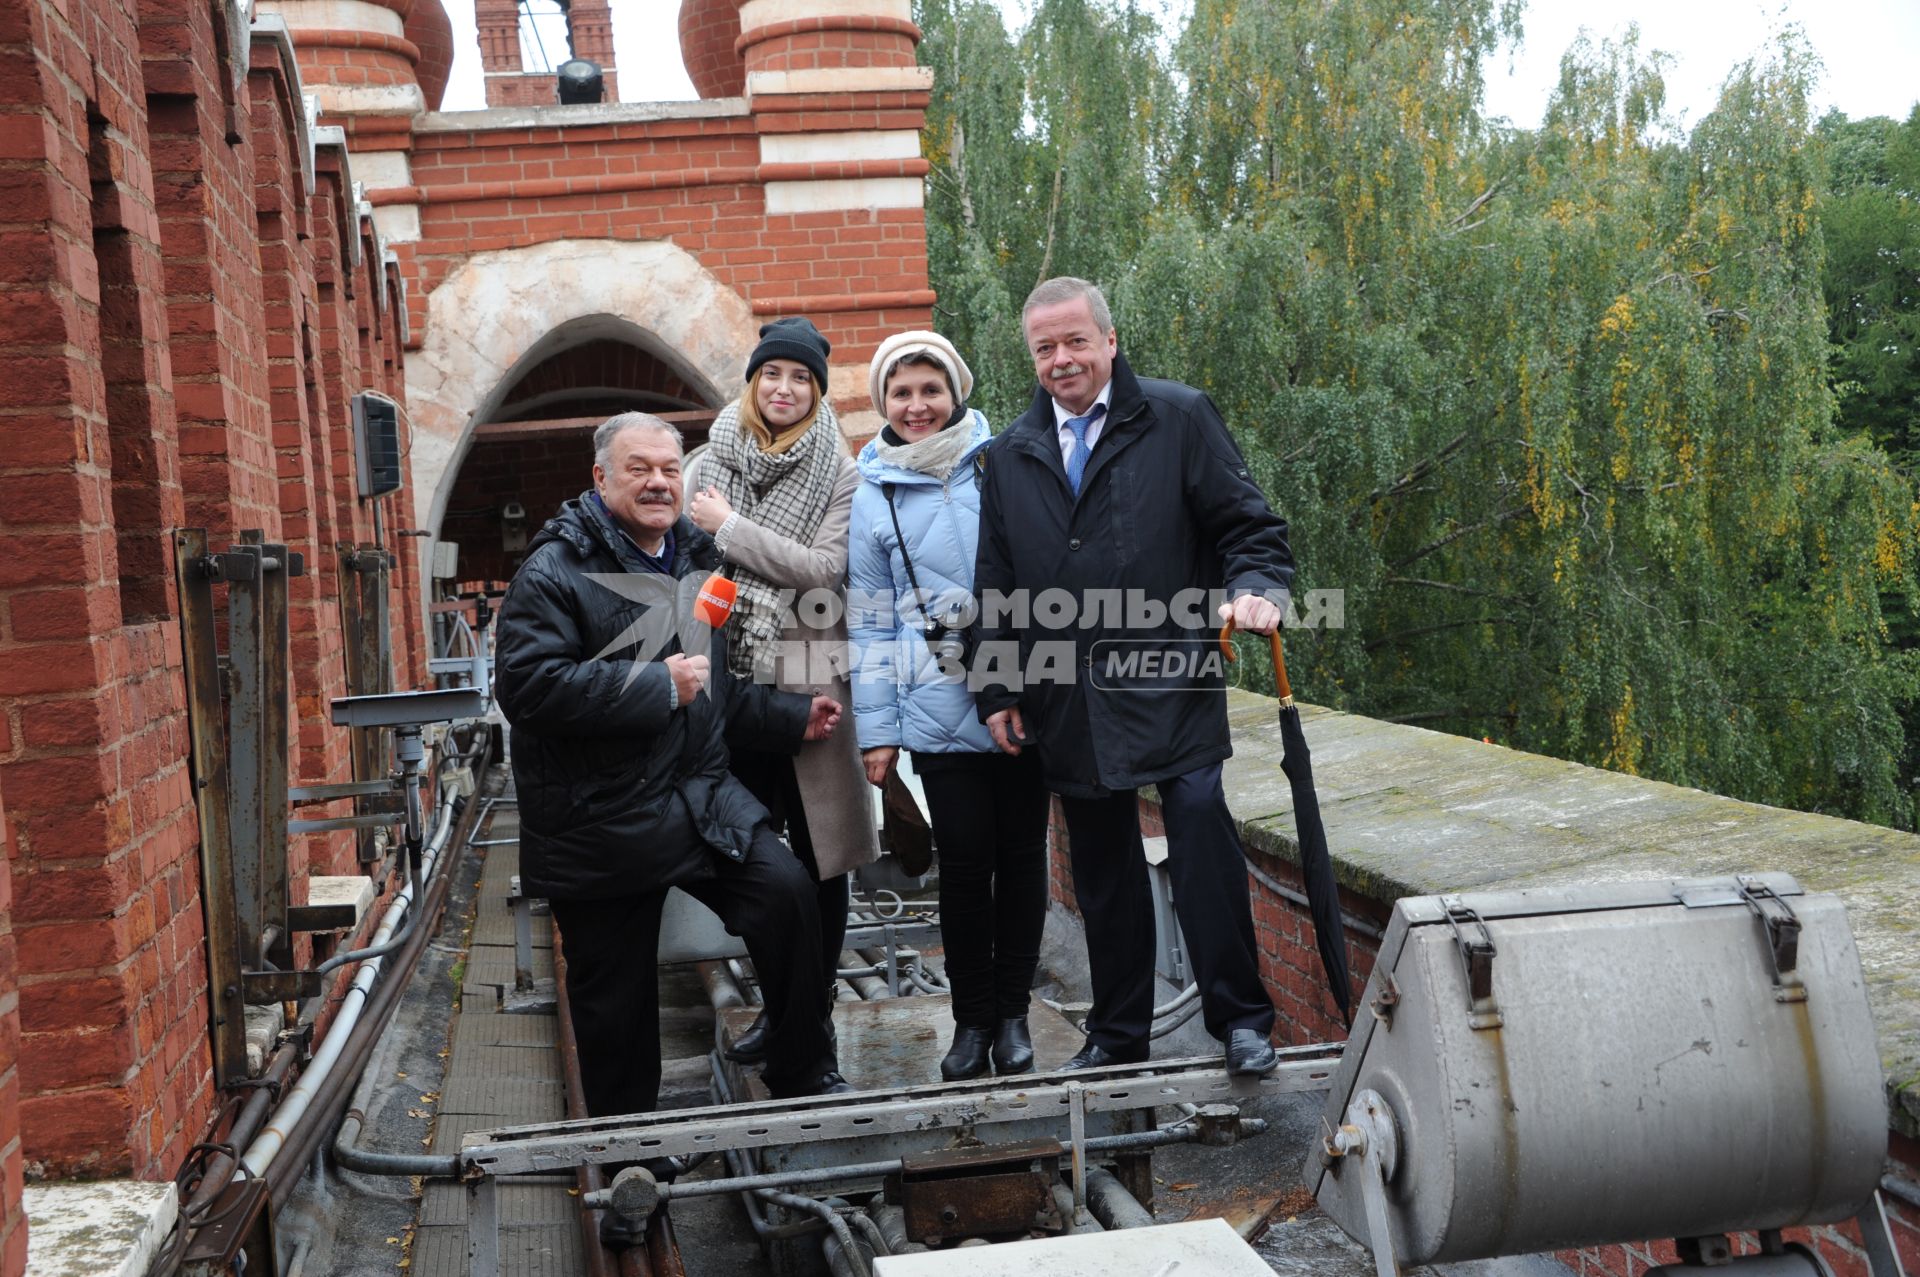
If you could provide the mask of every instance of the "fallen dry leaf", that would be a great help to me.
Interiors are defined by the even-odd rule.
[[[1190,1191],[1198,1186],[1198,1182],[1188,1181],[1184,1181],[1170,1185],[1171,1191],[1178,1192],[1183,1192]]]

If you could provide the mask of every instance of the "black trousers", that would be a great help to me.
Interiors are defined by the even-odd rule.
[[[952,1013],[957,1026],[992,1028],[998,1021],[1027,1015],[1047,905],[1047,796],[1036,750],[1015,757],[999,753],[914,753],[914,766],[926,796],[940,862],[939,897],[947,973],[952,989]]]
[[[820,986],[827,1001],[823,1009],[831,1011],[831,993],[835,985],[846,934],[850,893],[848,876],[844,873],[822,881],[791,756],[770,752],[739,750],[732,754],[731,771],[769,811],[774,831],[783,833],[793,852],[814,882],[820,941]]]
[[[664,891],[600,900],[553,900],[550,904],[564,943],[568,993],[588,1114],[595,1117],[652,1110],[656,1106],[661,1076],[657,956]],[[758,828],[744,860],[736,864],[714,856],[715,877],[683,885],[683,889],[715,912],[746,943],[760,975],[772,1032],[765,1075],[771,1089],[807,1084],[834,1067],[834,1057],[817,1004],[817,985],[805,972],[819,945],[813,883],[784,843],[765,825]]]
[[[1199,989],[1205,1027],[1222,1041],[1231,1029],[1249,1028],[1269,1034],[1276,1016],[1261,977],[1242,850],[1224,795],[1218,763],[1157,783],[1168,840],[1168,866],[1175,909]],[[1138,821],[1137,791],[1129,790],[1094,799],[1063,798],[1075,892],[1086,931],[1094,1002],[1086,1023],[1088,1041],[1113,1052],[1147,1047],[1154,1001],[1154,923],[1148,873]]]

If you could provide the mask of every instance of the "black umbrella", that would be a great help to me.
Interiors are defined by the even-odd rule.
[[[1279,701],[1278,714],[1284,753],[1281,765],[1291,784],[1302,875],[1322,964],[1346,1026],[1351,1030],[1352,1018],[1349,965],[1337,887],[1314,784],[1310,752],[1303,731],[1300,713],[1294,702],[1284,660],[1280,635],[1278,630],[1269,635]],[[1231,640],[1235,623],[1230,618],[1220,633],[1220,645],[1227,661],[1236,659]]]

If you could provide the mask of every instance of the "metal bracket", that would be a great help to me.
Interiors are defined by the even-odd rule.
[[[1492,979],[1493,963],[1497,950],[1485,921],[1457,895],[1445,895],[1439,898],[1463,963],[1468,987],[1470,1028],[1480,1029],[1501,1027],[1503,1019],[1493,999]],[[1478,929],[1478,937],[1469,936],[1462,925]]]
[[[1736,880],[1741,900],[1761,920],[1767,958],[1773,975],[1776,1001],[1806,1001],[1806,989],[1796,973],[1801,924],[1791,907],[1765,883],[1749,875],[1737,875]]]
[[[288,910],[288,926],[290,931],[296,933],[329,932],[351,928],[358,920],[357,908],[351,903],[290,906]]]
[[[993,1145],[914,1154],[903,1157],[900,1171],[887,1178],[887,1199],[902,1206],[909,1239],[932,1244],[956,1237],[1018,1233],[1037,1227],[1058,1230],[1064,1226],[1050,1187],[1059,1181],[1062,1148],[1058,1140],[1045,1139],[1010,1145]]]
[[[1400,1277],[1401,1271],[1395,1252],[1385,1186],[1397,1173],[1399,1142],[1392,1109],[1380,1095],[1370,1089],[1359,1092],[1348,1105],[1341,1128],[1326,1135],[1321,1149],[1323,1163],[1336,1168],[1342,1160],[1356,1160],[1368,1233],[1367,1243],[1374,1257],[1377,1277]]]
[[[311,969],[293,971],[241,972],[241,981],[245,1000],[250,1003],[259,1004],[301,1000],[320,995],[327,981]]]
[[[1394,1013],[1401,999],[1401,995],[1390,973],[1382,972],[1380,990],[1370,1004],[1371,1014],[1390,1032]]]

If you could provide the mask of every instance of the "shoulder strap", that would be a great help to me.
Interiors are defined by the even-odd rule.
[[[891,518],[915,600],[916,606],[922,606],[924,601],[898,517],[894,493],[894,484],[885,482],[882,486],[888,505]]]

